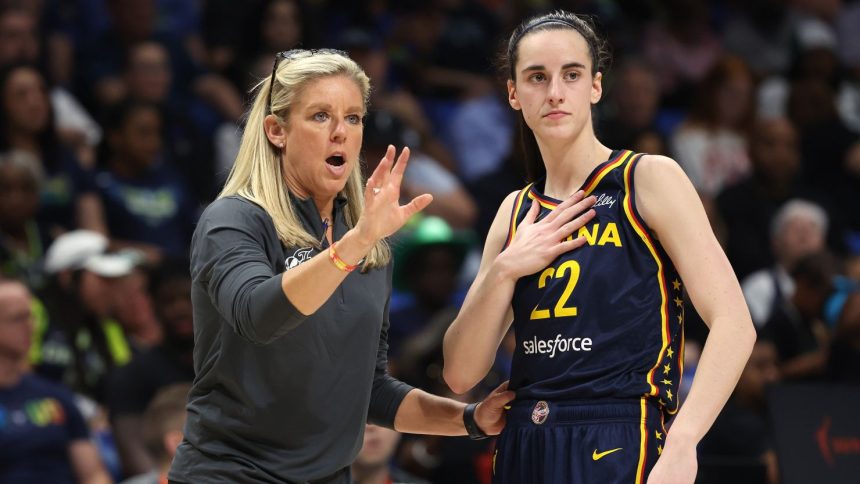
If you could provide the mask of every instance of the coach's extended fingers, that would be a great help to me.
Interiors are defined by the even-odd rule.
[[[407,166],[410,155],[410,150],[408,147],[404,147],[401,151],[400,155],[397,157],[397,161],[391,170],[392,181],[399,186],[400,186]]]
[[[385,154],[367,181],[365,187],[365,196],[367,201],[372,193],[376,194],[385,187],[389,177],[391,168],[396,151],[394,145],[388,145],[388,147]]]

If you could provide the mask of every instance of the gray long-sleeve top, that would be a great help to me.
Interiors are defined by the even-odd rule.
[[[260,206],[236,196],[217,200],[207,208],[200,219],[192,241],[191,265],[195,347],[194,354],[195,379],[189,398],[185,438],[178,450],[168,477],[179,482],[304,482],[328,476],[349,465],[361,449],[365,420],[392,428],[397,408],[411,388],[386,374],[387,356],[388,309],[391,287],[391,268],[350,273],[325,304],[311,316],[303,316],[283,294],[280,274],[319,253],[315,248],[283,247],[268,214]],[[292,198],[307,231],[323,239],[323,225],[312,201]],[[339,197],[335,202],[333,236],[336,241],[347,231],[343,213],[346,201]]]

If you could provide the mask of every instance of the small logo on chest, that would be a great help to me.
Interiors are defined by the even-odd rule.
[[[285,259],[285,270],[289,270],[299,265],[308,260],[312,257],[313,248],[302,248],[296,250],[292,256],[290,256]]]
[[[616,202],[616,200],[613,196],[605,194],[600,194],[597,200],[593,207],[595,208],[603,206],[607,206],[611,208]]]

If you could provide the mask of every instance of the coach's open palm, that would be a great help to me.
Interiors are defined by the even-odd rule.
[[[391,235],[401,228],[411,216],[425,208],[432,200],[432,195],[428,194],[419,195],[405,205],[400,206],[401,185],[408,162],[410,151],[408,147],[403,148],[395,165],[394,160],[396,152],[394,145],[389,145],[385,155],[371,176],[367,181],[364,195],[365,205],[364,213],[356,225],[356,229],[369,240],[378,240]]]
[[[512,242],[499,257],[508,257],[517,262],[511,266],[516,268],[516,277],[523,277],[534,273],[545,268],[561,254],[576,249],[585,243],[584,236],[565,240],[572,234],[591,220],[596,213],[590,208],[595,202],[595,196],[584,197],[583,191],[579,191],[560,204],[544,218],[537,220],[540,210],[540,204],[534,200],[530,209],[523,220],[518,226]]]
[[[515,398],[515,392],[507,390],[509,381],[505,381],[488,395],[477,407],[475,411],[475,421],[480,428],[485,433],[489,435],[498,435],[504,427],[505,423],[505,406]]]

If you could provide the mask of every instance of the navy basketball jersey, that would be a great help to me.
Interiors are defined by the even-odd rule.
[[[637,211],[634,197],[633,172],[641,155],[626,151],[614,151],[609,158],[594,169],[582,187],[587,195],[596,195],[595,217],[575,235],[586,237],[586,245],[562,255],[540,272],[518,279],[512,301],[516,342],[510,387],[517,391],[517,399],[564,401],[611,399],[649,399],[669,414],[676,413],[679,404],[677,395],[683,368],[683,315],[682,283],[672,263]],[[518,195],[513,208],[506,248],[533,203],[540,203],[540,220],[562,202],[543,195],[543,180],[525,187]]]

